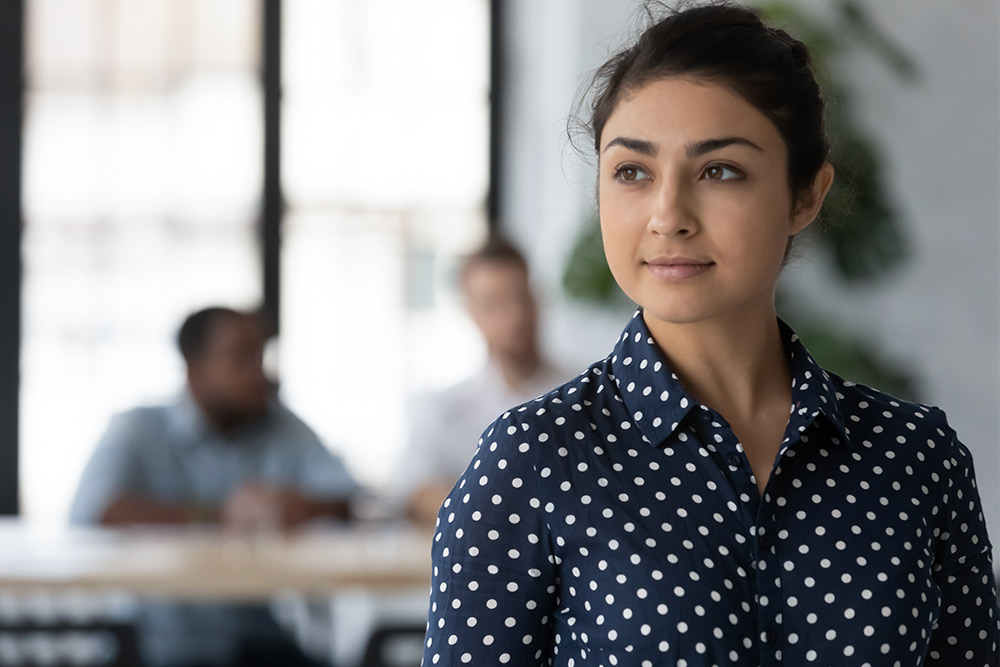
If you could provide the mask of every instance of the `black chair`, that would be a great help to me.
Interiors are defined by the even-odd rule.
[[[360,667],[419,667],[421,661],[426,625],[385,625],[380,627],[373,632],[366,646]]]
[[[0,665],[7,667],[33,666],[61,667],[142,667],[143,663],[139,655],[135,632],[130,624],[115,622],[71,623],[63,621],[48,623],[27,620],[19,621],[8,619],[0,623]]]

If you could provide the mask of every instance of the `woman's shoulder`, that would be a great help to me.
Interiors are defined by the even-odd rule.
[[[844,424],[850,438],[865,443],[875,440],[894,445],[914,444],[927,449],[939,449],[946,451],[956,446],[961,447],[944,410],[937,406],[901,398],[866,385],[845,379],[831,372],[825,371],[833,388]]]
[[[922,420],[932,415],[937,416],[943,416],[943,412],[939,407],[913,400],[905,399],[867,385],[846,379],[826,369],[825,373],[833,384],[834,389],[841,404],[847,407],[857,407],[861,409],[871,409],[889,413],[886,417],[892,416],[896,417],[912,415]]]
[[[524,423],[539,422],[543,423],[562,416],[568,418],[573,415],[584,417],[605,401],[612,394],[604,394],[614,388],[614,377],[610,370],[610,357],[591,364],[570,379],[533,399],[511,408],[503,413],[499,419],[509,418]]]
[[[483,432],[479,447],[488,447],[494,451],[514,447],[527,451],[534,444],[548,446],[552,444],[554,434],[565,432],[571,433],[589,426],[595,414],[607,409],[607,401],[615,401],[617,391],[609,371],[609,361],[605,359],[592,364],[570,380],[533,399],[510,408],[497,417]]]

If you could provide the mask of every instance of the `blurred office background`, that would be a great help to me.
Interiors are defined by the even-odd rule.
[[[485,353],[451,283],[455,260],[483,239],[491,220],[526,249],[543,299],[545,347],[559,362],[576,368],[607,353],[627,314],[621,308],[581,303],[563,294],[562,279],[574,240],[593,217],[593,174],[565,141],[565,121],[580,83],[624,37],[640,3],[627,0],[25,0],[23,31],[16,21],[18,2],[5,3],[2,27],[9,57],[23,37],[23,124],[17,128],[17,68],[4,64],[2,144],[22,151],[3,171],[3,359],[8,372],[1,378],[4,511],[40,521],[62,522],[82,468],[112,412],[160,401],[180,390],[184,371],[172,339],[184,314],[217,301],[243,308],[263,304],[280,323],[280,338],[268,361],[280,376],[283,397],[376,491],[384,485],[407,434],[409,399],[458,380],[475,370]],[[994,540],[1000,536],[1000,268],[1000,121],[999,7],[993,1],[868,0],[869,17],[912,58],[921,75],[903,83],[874,54],[861,49],[841,55],[855,116],[879,150],[887,192],[908,238],[909,260],[878,282],[850,286],[839,279],[821,251],[787,269],[784,288],[884,352],[916,380],[920,399],[943,407],[974,454]],[[822,22],[833,5],[817,0],[786,2]]]

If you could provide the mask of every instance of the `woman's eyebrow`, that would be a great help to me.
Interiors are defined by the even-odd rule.
[[[625,137],[617,137],[607,143],[602,152],[606,151],[613,146],[618,145],[630,150],[652,157],[655,157],[658,151],[657,147],[650,141],[643,140]]]
[[[685,153],[688,158],[695,158],[731,145],[745,145],[763,153],[762,148],[748,139],[736,136],[703,140],[690,144],[686,148]],[[650,141],[626,137],[616,137],[607,143],[602,152],[607,150],[613,146],[621,146],[625,148],[654,158],[658,152],[657,146]]]
[[[698,157],[716,150],[735,144],[748,146],[763,153],[763,149],[756,144],[745,138],[736,136],[726,137],[700,141],[687,145],[685,153],[688,158]]]

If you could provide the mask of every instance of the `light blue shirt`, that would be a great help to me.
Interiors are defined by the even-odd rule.
[[[124,493],[166,503],[197,503],[208,508],[219,508],[238,487],[254,482],[291,487],[313,499],[338,499],[347,497],[360,490],[341,460],[329,451],[307,425],[282,405],[276,403],[267,417],[224,436],[208,425],[191,396],[185,393],[177,402],[169,405],[137,408],[114,417],[85,469],[71,509],[71,522],[77,524],[96,524],[110,502]]]
[[[136,408],[114,417],[84,470],[69,516],[73,524],[97,524],[111,501],[125,494],[165,503],[194,503],[217,510],[238,487],[254,482],[293,488],[309,498],[320,500],[346,499],[361,489],[338,457],[331,453],[304,422],[276,401],[267,417],[224,435],[209,426],[192,397],[186,393],[171,405]],[[150,665],[222,662],[231,659],[241,640],[278,631],[264,609],[258,606],[210,603],[186,604],[160,602],[142,605],[138,621],[144,657]]]

